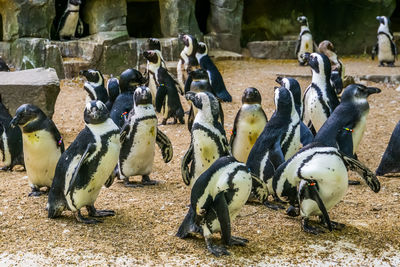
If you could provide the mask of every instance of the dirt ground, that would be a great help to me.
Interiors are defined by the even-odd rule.
[[[97,209],[114,209],[117,216],[107,218],[99,225],[86,225],[77,223],[71,212],[65,211],[62,217],[54,220],[48,219],[46,210],[47,196],[27,197],[29,190],[26,172],[0,172],[0,265],[76,265],[84,266],[103,265],[249,265],[253,266],[274,265],[400,265],[400,210],[400,179],[391,177],[380,177],[381,191],[376,194],[364,184],[350,187],[345,198],[329,212],[332,220],[346,224],[345,230],[329,232],[315,236],[301,232],[299,218],[290,218],[282,211],[272,211],[261,205],[246,205],[232,225],[234,235],[250,239],[248,246],[228,248],[232,255],[216,258],[207,251],[202,237],[182,240],[174,236],[187,211],[190,192],[183,182],[180,173],[180,161],[190,143],[190,135],[186,125],[167,125],[159,127],[171,138],[174,150],[173,160],[168,164],[164,163],[158,150],[155,157],[155,166],[150,178],[162,181],[158,186],[130,189],[117,180],[109,189],[103,188],[96,202]],[[274,81],[277,73],[290,74],[310,74],[310,67],[299,67],[295,61],[244,60],[240,61],[221,61],[217,64],[233,97],[233,103],[224,103],[225,127],[228,137],[241,100],[243,89],[254,86],[262,92],[264,109],[269,118],[273,112],[273,87],[277,85]],[[368,83],[382,89],[382,93],[369,97],[370,109],[367,128],[358,152],[359,159],[372,170],[376,169],[395,125],[400,117],[400,93],[395,85]],[[83,127],[83,113],[85,97],[82,79],[61,81],[61,91],[56,104],[54,120],[68,146]],[[392,75],[400,73],[400,68],[378,68],[377,63],[363,58],[344,58],[347,73],[351,75],[381,74]],[[301,79],[300,83],[303,90],[309,85],[310,79]],[[359,179],[356,175],[351,173],[350,178]],[[186,110],[186,101],[182,98]]]

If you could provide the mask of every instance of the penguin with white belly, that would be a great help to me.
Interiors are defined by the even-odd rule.
[[[39,189],[42,187],[50,188],[52,183],[57,162],[64,150],[64,145],[63,140],[54,122],[46,116],[44,112],[39,108],[31,104],[24,104],[19,107],[10,123],[11,127],[19,126],[22,131],[23,147],[24,161],[29,183],[31,187],[32,191],[28,196],[38,196],[44,193]]]
[[[181,238],[185,238],[192,233],[193,224],[201,229],[197,230],[204,236],[207,248],[211,253],[217,257],[230,254],[225,246],[231,246],[236,245],[245,246],[248,240],[243,238],[235,237],[231,235],[231,224],[237,216],[247,200],[251,191],[252,180],[259,179],[251,174],[245,164],[239,162],[230,156],[226,156],[220,158],[211,165],[197,180],[194,184],[191,191],[191,204],[188,212],[178,231],[177,236]],[[219,246],[211,242],[211,235],[220,231],[223,246]]]
[[[84,76],[87,80],[88,81],[84,83],[84,90],[88,93],[88,97],[87,102],[91,100],[99,100],[106,104],[107,103],[109,99],[108,95],[107,90],[105,87],[104,78],[101,72],[97,70],[91,69],[87,69],[89,70],[80,70],[79,74]]]
[[[331,85],[330,81],[331,73],[331,65],[328,57],[323,54],[315,53],[311,54],[307,53],[303,56],[311,68],[312,72],[312,82],[306,90],[304,94],[303,101],[304,108],[303,109],[303,120],[313,133],[315,135],[339,103],[339,101],[335,91]]]
[[[297,58],[300,65],[302,66],[306,64],[308,63],[306,62],[302,56],[303,54],[308,53],[312,53],[316,50],[312,35],[310,30],[309,27],[307,18],[304,16],[298,16],[297,21],[301,24],[301,28],[296,45],[295,54],[296,58]]]
[[[259,136],[249,154],[246,164],[250,171],[262,180],[263,184],[253,184],[253,193],[265,206],[276,210],[279,206],[273,204],[268,201],[268,195],[274,195],[272,188],[272,180],[275,170],[286,160],[295,154],[300,148],[300,119],[294,105],[293,97],[290,91],[284,87],[275,88],[275,101],[276,109],[274,113]],[[267,195],[260,194],[260,191],[265,192],[264,187],[268,188]]]
[[[198,46],[198,42],[196,38],[194,36],[187,34],[179,34],[178,39],[182,41],[184,45],[184,47],[180,54],[180,59],[178,60],[177,69],[177,74],[178,82],[181,88],[184,88],[188,77],[188,69],[190,65],[194,65],[193,61],[197,61],[196,54]]]
[[[68,6],[61,18],[61,19],[58,26],[57,32],[59,36],[59,39],[62,41],[66,39],[75,39],[75,35],[78,29],[78,35],[81,35],[83,32],[83,24],[80,18],[79,17],[79,11],[81,3],[81,0],[68,0]]]
[[[85,127],[78,135],[74,141],[62,155],[58,162],[53,183],[50,190],[47,207],[48,211],[48,218],[55,218],[60,216],[63,210],[68,209],[74,212],[77,221],[89,224],[95,224],[103,221],[92,218],[87,218],[83,217],[80,211],[82,207],[86,207],[90,217],[98,217],[113,216],[115,211],[109,210],[96,210],[94,204],[103,185],[113,183],[107,180],[113,179],[112,173],[118,161],[121,146],[120,141],[120,129],[109,117],[109,111],[103,102],[99,101],[90,101],[86,105],[84,113]]]
[[[397,56],[397,50],[396,45],[394,42],[393,35],[389,28],[390,22],[388,18],[384,16],[377,16],[376,18],[380,23],[377,34],[377,38],[378,40],[372,51],[372,59],[373,61],[376,54],[378,56],[379,66],[384,66],[385,63],[388,66],[393,67]]]
[[[268,121],[267,117],[261,105],[261,96],[257,88],[249,87],[244,92],[242,96],[242,106],[236,115],[230,139],[230,143],[232,154],[239,162],[246,162],[249,154],[254,144],[261,133],[264,129]]]
[[[186,93],[186,98],[191,101],[198,110],[191,131],[191,142],[187,151],[182,159],[181,166],[182,177],[185,184],[192,186],[198,177],[207,169],[219,158],[230,154],[230,150],[228,142],[226,138],[225,131],[223,127],[218,120],[219,114],[219,103],[215,96],[208,92],[203,92],[195,93],[190,91]]]
[[[152,171],[155,151],[155,142],[160,147],[165,164],[172,160],[173,152],[172,145],[168,137],[157,128],[157,118],[154,108],[152,104],[151,93],[148,87],[142,86],[136,89],[134,93],[134,107],[130,112],[127,120],[122,128],[121,133],[123,141],[121,147],[121,151],[119,159],[119,168],[120,178],[124,178],[125,186],[134,187],[139,185],[129,182],[129,176],[142,175],[142,180],[141,185],[153,185],[158,182],[150,180],[149,175]]]

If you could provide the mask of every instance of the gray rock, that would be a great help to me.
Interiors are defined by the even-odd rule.
[[[247,45],[248,48],[252,57],[266,59],[295,59],[295,51],[296,41],[255,41],[253,42],[249,42]]]
[[[54,108],[57,97],[60,91],[60,84],[55,69],[50,69],[39,68],[35,69],[11,72],[0,72],[0,92],[4,105],[8,108],[11,115],[14,115],[17,108],[21,105],[27,103],[33,104],[41,108],[47,116],[51,117],[54,113]]]

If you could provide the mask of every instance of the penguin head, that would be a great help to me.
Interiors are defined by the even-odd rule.
[[[341,102],[345,103],[346,102],[360,103],[360,104],[368,102],[367,101],[367,97],[372,94],[379,93],[382,91],[378,88],[372,87],[368,87],[361,84],[351,84],[345,88],[343,93],[342,94],[341,98]]]
[[[381,24],[385,26],[389,26],[390,22],[388,18],[385,16],[377,16],[376,18],[379,22]]]
[[[204,55],[208,54],[208,50],[207,45],[203,42],[199,42],[198,44],[197,53],[200,53],[198,54]]]
[[[156,65],[157,67],[161,66],[161,57],[159,53],[161,51],[157,50],[148,50],[143,52],[143,56],[151,63]]]
[[[139,86],[141,87],[137,87],[133,95],[135,105],[145,105],[152,104],[152,96],[149,88],[145,86]]]
[[[110,101],[114,102],[115,98],[116,99],[120,92],[119,80],[117,78],[113,77],[112,76],[109,80],[108,78],[107,87],[107,93],[109,97]]]
[[[205,70],[200,68],[189,72],[188,74],[192,79],[193,81],[204,80],[209,80],[208,72]]]
[[[289,78],[283,77],[285,78],[279,77],[277,77],[276,80],[277,83],[289,90],[292,94],[295,105],[301,105],[301,88],[297,80],[293,78]]]
[[[147,41],[147,50],[157,50],[161,51],[161,45],[159,39],[155,38],[149,38]]]
[[[59,217],[66,207],[64,202],[61,197],[56,197],[55,194],[49,194],[48,201],[46,208],[46,209],[48,212],[48,218],[54,218]]]
[[[128,69],[121,73],[119,83],[121,93],[124,92],[131,91],[133,92],[136,88],[138,86],[142,84],[146,83],[147,80],[143,77],[141,73],[135,69]]]
[[[10,123],[11,127],[14,127],[18,125],[22,127],[26,125],[31,122],[45,118],[46,116],[42,110],[36,106],[31,104],[22,104],[16,111],[16,113]]]
[[[256,88],[250,87],[246,89],[245,90],[242,96],[242,104],[261,104],[262,98],[261,100],[261,96],[259,92]]]
[[[81,0],[69,0],[69,4],[71,4],[77,6],[81,4]]]
[[[318,50],[322,53],[326,55],[327,55],[328,50],[329,51],[337,53],[336,52],[334,46],[329,40],[325,40],[321,42],[318,47]]]
[[[275,95],[274,99],[277,113],[280,114],[290,115],[294,106],[293,99],[293,97],[290,91],[284,87],[275,87]]]
[[[188,49],[188,55],[195,54],[197,51],[198,46],[198,42],[196,38],[194,36],[187,34],[179,34],[179,37],[178,37],[184,44]]]
[[[303,16],[299,16],[297,19],[298,22],[303,26],[308,26],[308,22],[307,17]]]
[[[219,108],[219,103],[217,99],[212,93],[206,92],[200,92],[196,93],[191,91],[188,91],[185,95],[186,99],[191,101],[195,107],[202,111],[205,116],[211,119],[214,119],[218,117],[220,111]]]
[[[325,55],[321,53],[303,53],[302,57],[308,64],[311,68],[314,74],[315,73],[321,75],[325,75],[326,79],[330,80],[329,79],[331,75],[331,64],[329,58]]]
[[[89,102],[86,105],[84,113],[84,120],[86,124],[97,124],[102,123],[108,119],[109,117],[109,112],[106,106],[102,101],[97,100],[93,100]]]
[[[89,82],[94,83],[100,85],[104,85],[104,80],[103,76],[100,71],[91,69],[87,69],[89,70],[81,70],[79,73],[79,74],[84,76],[87,80]]]

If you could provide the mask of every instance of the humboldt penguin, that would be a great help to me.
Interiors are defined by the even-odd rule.
[[[88,102],[91,100],[99,100],[103,102],[105,104],[107,103],[109,99],[108,95],[107,90],[105,87],[104,78],[101,72],[97,70],[91,69],[87,69],[89,70],[82,70],[78,73],[83,76],[87,78],[87,82],[84,83],[84,88],[87,93],[88,93],[88,97],[89,97],[86,102]]]
[[[376,18],[380,23],[377,33],[377,38],[378,40],[372,51],[372,59],[373,61],[376,54],[378,56],[379,66],[384,66],[385,62],[388,66],[393,67],[395,60],[397,56],[397,50],[396,45],[394,42],[393,35],[389,29],[390,21],[387,17],[383,16],[377,16]]]
[[[180,54],[180,59],[178,60],[177,69],[178,82],[181,88],[184,88],[188,75],[189,61],[191,65],[195,65],[194,61],[197,61],[196,54],[198,46],[198,42],[196,38],[194,36],[187,34],[179,34],[178,39],[182,41],[184,45],[184,47]]]
[[[70,39],[72,40],[76,38],[75,35],[77,31],[80,36],[83,32],[83,24],[80,18],[79,17],[79,11],[81,3],[81,0],[68,0],[68,6],[61,18],[58,27],[57,32],[59,36],[59,39],[62,41],[66,39]]]
[[[307,63],[302,56],[303,54],[308,53],[312,53],[316,50],[312,35],[310,30],[309,27],[307,18],[304,16],[299,16],[296,20],[300,23],[301,27],[297,42],[296,44],[295,55],[298,60],[298,61],[301,66],[307,64]]]

